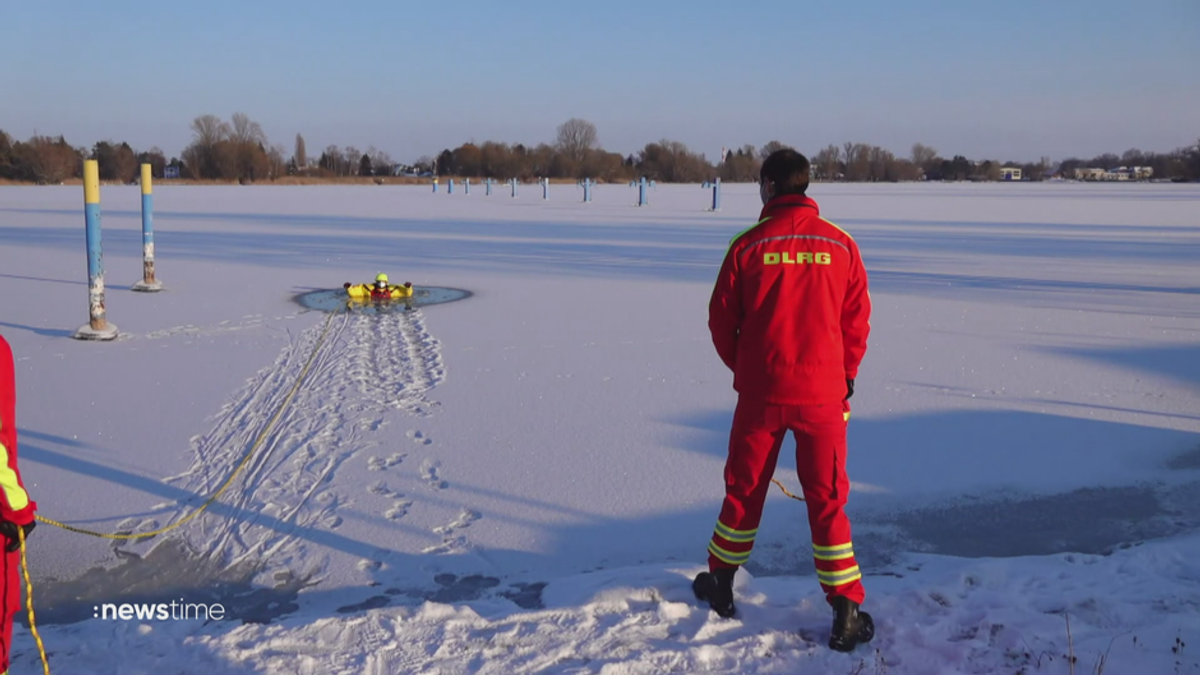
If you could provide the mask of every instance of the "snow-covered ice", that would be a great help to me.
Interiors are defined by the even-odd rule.
[[[814,185],[824,215],[853,233],[864,252],[875,306],[870,347],[856,387],[850,433],[851,516],[878,638],[851,656],[824,647],[829,621],[809,559],[803,506],[773,490],[750,566],[738,579],[739,619],[720,621],[690,596],[722,497],[721,469],[735,394],[707,336],[705,306],[727,239],[756,220],[757,188],[725,184],[721,212],[706,212],[710,193],[695,186],[657,186],[643,209],[628,185],[598,186],[588,205],[577,187],[552,185],[551,197],[431,193],[427,187],[158,187],[155,192],[156,259],[162,294],[131,293],[142,271],[137,187],[102,188],[107,315],[122,331],[115,343],[79,342],[69,337],[88,317],[80,188],[0,187],[0,329],[16,353],[21,468],[41,515],[101,531],[146,531],[178,521],[215,491],[252,447],[246,466],[210,511],[159,538],[117,544],[40,525],[28,548],[38,620],[55,672],[126,673],[851,673],[1070,672],[1065,654],[1073,648],[1077,672],[1092,672],[1101,653],[1108,673],[1200,672],[1200,593],[1200,191],[1194,185]],[[300,293],[370,279],[379,270],[417,285],[469,289],[467,300],[384,316],[313,313],[294,301]],[[231,610],[225,621],[101,620],[91,616],[97,603],[170,601],[221,602]],[[29,629],[17,627],[13,673],[41,668]],[[776,478],[796,490],[793,462],[784,453]]]

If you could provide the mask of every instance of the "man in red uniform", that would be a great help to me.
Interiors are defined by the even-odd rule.
[[[858,610],[865,596],[852,546],[850,524],[843,510],[850,484],[845,471],[847,423],[857,370],[866,350],[871,306],[864,267],[854,238],[820,216],[817,204],[805,195],[809,181],[809,161],[792,149],[772,153],[762,164],[759,189],[764,206],[758,223],[731,240],[711,297],[708,323],[718,356],[733,371],[738,400],[733,419],[725,474],[726,496],[708,549],[710,571],[698,575],[692,587],[723,618],[735,614],[732,584],[737,569],[748,561],[782,443],[789,429],[795,436],[798,474],[807,506],[817,576],[835,615],[829,647],[846,652],[874,637],[871,615]]]
[[[15,386],[14,361],[9,343],[0,335],[0,535],[4,535],[3,572],[4,593],[0,598],[0,674],[6,674],[9,664],[13,620],[21,605],[20,561],[18,531],[20,526],[27,536],[36,524],[34,517],[36,506],[25,491],[17,465],[17,431],[15,421]]]

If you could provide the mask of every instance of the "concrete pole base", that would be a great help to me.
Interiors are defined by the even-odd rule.
[[[147,283],[145,280],[141,280],[131,286],[131,290],[139,292],[157,292],[162,290],[163,286],[161,282],[156,280],[156,281]]]
[[[118,334],[118,329],[115,324],[108,322],[105,328],[100,330],[94,329],[90,324],[86,324],[81,327],[74,333],[73,338],[83,340],[108,341],[117,338]]]

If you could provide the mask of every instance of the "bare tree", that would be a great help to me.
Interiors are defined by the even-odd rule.
[[[394,172],[396,164],[387,152],[378,150],[371,145],[366,153],[369,158],[372,166],[377,175],[385,174],[390,175]]]
[[[319,168],[326,170],[335,175],[341,175],[343,159],[341,151],[337,145],[328,145],[319,159]]]
[[[826,181],[838,179],[841,175],[841,168],[839,159],[841,154],[839,148],[835,145],[831,144],[817,153],[813,159],[813,166],[815,177]]]
[[[268,161],[268,178],[273,180],[285,175],[287,172],[285,155],[286,151],[286,147],[281,144],[274,144],[266,153]]]
[[[691,152],[683,142],[664,139],[656,143],[647,144],[639,154],[637,165],[638,172],[652,179],[664,182],[700,182],[708,179],[715,174],[714,168],[702,155]]]
[[[776,151],[784,149],[792,149],[791,147],[777,140],[772,140],[764,145],[759,152],[760,159],[764,160]]]
[[[740,149],[729,151],[724,162],[718,168],[719,177],[724,181],[730,182],[753,183],[758,181],[761,169],[761,163],[757,156],[757,152],[752,145],[747,145]]]
[[[229,153],[223,151],[219,152],[220,146],[228,141],[232,132],[228,124],[213,115],[207,114],[195,118],[191,124],[194,138],[192,143],[183,151],[182,156],[187,167],[193,178],[215,178],[223,176],[228,167],[227,157]]]
[[[230,132],[229,126],[214,115],[207,114],[195,118],[191,124],[194,136],[194,143],[201,148],[210,148],[220,141],[226,140]]]
[[[57,184],[74,175],[76,168],[80,166],[82,157],[80,152],[68,145],[62,135],[55,140],[49,137],[35,135],[26,143],[17,145],[20,155],[17,159],[27,167],[28,177],[40,184]]]
[[[356,174],[359,170],[361,159],[363,153],[354,146],[347,146],[343,151],[342,170],[340,175],[344,175],[348,176]]]
[[[598,136],[596,126],[589,121],[577,118],[572,118],[558,127],[556,149],[571,158],[576,162],[581,163],[585,160],[588,152],[598,146]]]
[[[870,179],[873,181],[889,181],[896,180],[894,173],[895,156],[891,152],[883,148],[876,146],[871,146],[867,151],[870,168]]]
[[[848,181],[866,181],[871,179],[870,145],[861,143],[848,142],[843,145],[843,159],[846,168],[845,174]]]
[[[912,146],[911,153],[911,160],[913,164],[926,170],[938,155],[937,150],[933,148],[920,143],[916,143]]]
[[[434,171],[437,159],[429,155],[422,155],[416,162],[413,168],[419,173]]]
[[[306,151],[306,147],[304,139],[302,135],[297,132],[295,143],[293,159],[296,166],[301,170],[307,167],[308,160]]]
[[[239,145],[266,143],[266,136],[261,127],[258,123],[251,120],[246,114],[238,112],[232,116],[232,128],[230,136],[230,140]]]

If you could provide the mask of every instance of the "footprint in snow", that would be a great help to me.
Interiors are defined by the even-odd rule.
[[[417,430],[409,430],[406,435],[411,440],[415,443],[421,445],[429,445],[434,442],[422,432]]]
[[[397,465],[403,462],[407,455],[403,453],[395,453],[387,459],[376,457],[371,457],[368,461],[368,469],[372,471],[381,471]]]
[[[408,510],[413,504],[412,500],[398,499],[393,503],[393,508],[387,511],[384,515],[390,520],[398,520],[404,517],[408,512]],[[403,497],[403,495],[396,495],[399,497]]]
[[[388,423],[382,418],[376,418],[374,419],[363,419],[358,422],[358,426],[361,430],[372,432],[377,431]]]
[[[422,465],[421,473],[422,477],[430,488],[435,490],[439,490],[448,488],[448,483],[440,478],[440,462],[435,462],[427,459]]]
[[[444,526],[434,528],[433,532],[440,535],[447,535],[455,531],[469,527],[474,522],[480,519],[481,515],[477,512],[465,508],[454,521]]]

